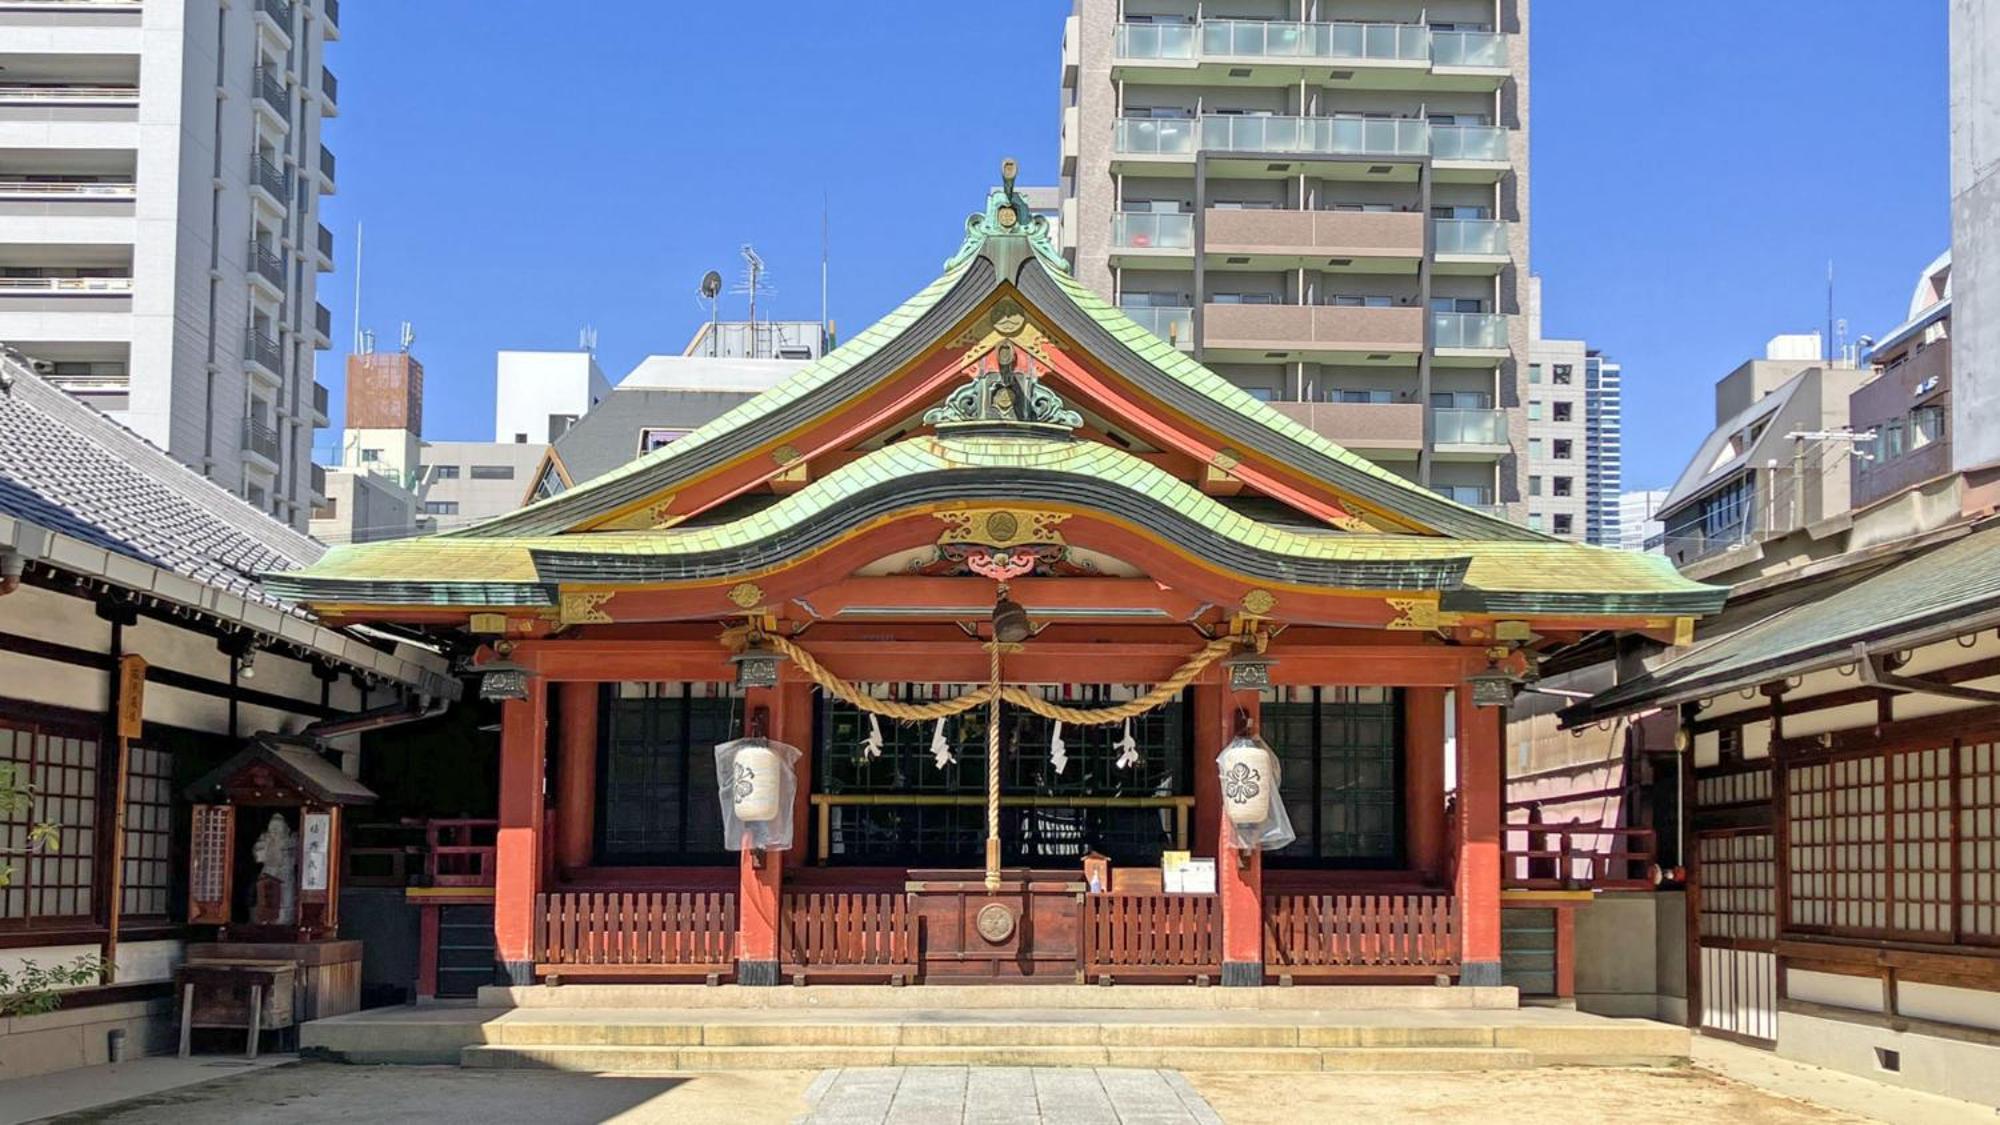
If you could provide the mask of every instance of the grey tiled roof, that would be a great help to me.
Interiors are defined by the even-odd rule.
[[[295,606],[263,591],[255,577],[259,573],[300,568],[318,559],[326,548],[188,468],[134,432],[36,376],[22,364],[0,356],[0,402],[0,513],[276,608],[303,615]]]

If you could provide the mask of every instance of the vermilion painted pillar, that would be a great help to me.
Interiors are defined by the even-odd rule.
[[[1411,868],[1432,879],[1442,878],[1446,846],[1444,752],[1446,691],[1441,688],[1409,688],[1404,690],[1405,789],[1407,860]]]
[[[739,857],[737,981],[745,986],[768,986],[779,984],[779,917],[784,851],[752,851],[746,840]],[[778,688],[748,688],[745,701],[746,734],[756,731],[760,721],[765,736],[781,740],[785,721],[785,690]]]
[[[494,920],[496,954],[512,984],[529,985],[534,982],[533,914],[542,860],[540,835],[544,826],[545,731],[547,714],[547,683],[539,676],[528,678],[528,699],[503,702]]]
[[[1469,686],[1461,685],[1456,692],[1459,834],[1457,889],[1461,922],[1461,983],[1467,985],[1501,985],[1500,822],[1502,745],[1501,726],[1506,709],[1474,707]]]
[[[1215,762],[1224,746],[1238,733],[1238,711],[1246,713],[1250,732],[1257,729],[1260,701],[1256,692],[1231,692],[1224,682],[1198,684],[1195,690],[1197,744],[1195,781],[1198,809],[1207,806],[1197,822],[1207,834],[1216,861],[1218,904],[1222,922],[1223,961],[1221,983],[1226,986],[1258,986],[1263,983],[1262,932],[1261,852],[1251,851],[1245,864],[1234,844],[1227,817],[1222,814],[1220,789]]]
[[[599,684],[587,682],[568,682],[557,685],[560,695],[559,744],[557,754],[557,813],[556,866],[559,871],[588,867],[594,859],[594,824],[598,741]]]

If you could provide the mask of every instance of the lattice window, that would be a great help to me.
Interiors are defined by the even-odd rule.
[[[173,758],[169,752],[138,746],[131,747],[128,770],[121,910],[127,916],[162,917],[167,914],[171,859]]]
[[[1885,925],[1887,895],[1883,758],[1872,755],[1792,767],[1788,774],[1789,849],[1791,925],[1827,931],[1876,932]]]
[[[0,851],[15,870],[11,885],[0,889],[0,925],[20,926],[51,922],[89,922],[93,906],[97,771],[100,745],[95,738],[73,737],[75,730],[0,717],[0,760],[15,768],[17,778],[33,786],[37,794],[33,807],[17,813],[0,812]],[[59,829],[56,846],[27,856],[30,826],[39,821],[55,822]]]
[[[2000,942],[2000,747],[1990,742],[1958,747],[1958,790],[1957,799],[1959,888],[1957,921],[1961,939],[1990,943]]]
[[[702,682],[624,683],[607,685],[600,714],[600,732],[603,746],[599,776],[598,856],[602,863],[725,864],[735,861],[723,844],[713,747],[733,737],[740,712],[740,690],[731,685]]]
[[[1951,940],[1951,748],[1943,747],[1896,754],[1889,756],[1890,786],[1890,929],[1898,935],[1917,940]]]
[[[1702,939],[1766,943],[1775,941],[1777,929],[1776,912],[1776,867],[1773,835],[1769,831],[1700,837],[1697,842],[1700,884],[1699,929]]]
[[[1696,803],[1699,808],[1769,802],[1771,774],[1769,769],[1749,769],[1698,776],[1696,783]]]
[[[1401,755],[1401,696],[1395,689],[1370,687],[1283,687],[1266,690],[1261,710],[1261,730],[1282,764],[1284,800],[1297,840],[1271,857],[1277,866],[1287,862],[1379,865],[1397,862],[1401,845],[1402,785],[1398,774]]]

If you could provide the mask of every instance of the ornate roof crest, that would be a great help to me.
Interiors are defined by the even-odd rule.
[[[1011,157],[1002,161],[1002,186],[990,192],[984,211],[967,217],[965,239],[960,248],[944,265],[948,272],[989,246],[989,240],[1005,240],[992,248],[1011,247],[1014,253],[999,256],[1013,257],[1028,249],[1054,268],[1068,272],[1068,264],[1052,244],[1047,218],[1034,214],[1016,189],[1017,162]]]
[[[1065,435],[1083,423],[1080,413],[1067,407],[1058,393],[1043,385],[1031,359],[1026,369],[1018,367],[1019,353],[1012,341],[1002,340],[991,354],[994,358],[991,368],[981,361],[980,370],[971,381],[952,392],[942,405],[925,412],[924,422],[942,432],[1032,433],[1043,436]]]

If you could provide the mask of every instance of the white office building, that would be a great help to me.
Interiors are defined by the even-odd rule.
[[[240,0],[222,4],[169,0],[0,0],[0,339],[50,381],[103,409],[176,457],[263,510],[302,529],[323,484],[310,463],[314,429],[327,425],[325,391],[313,382],[314,351],[329,345],[328,312],[316,302],[317,275],[333,267],[333,236],[319,221],[319,198],[334,189],[334,159],[321,143],[322,119],[337,114],[335,77],[324,67],[326,41],[338,38],[336,0]]]

